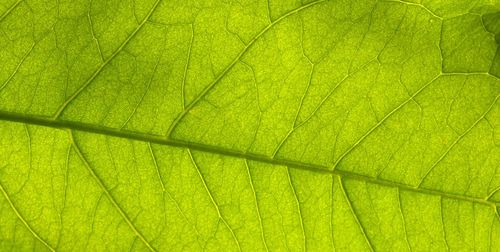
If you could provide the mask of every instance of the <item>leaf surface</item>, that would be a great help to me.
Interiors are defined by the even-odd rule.
[[[500,102],[500,3],[496,1],[335,1],[331,0],[301,1],[51,1],[7,0],[0,3],[0,187],[0,250],[98,250],[194,251],[203,250],[268,251],[283,250],[428,251],[463,250],[496,251],[500,244]]]

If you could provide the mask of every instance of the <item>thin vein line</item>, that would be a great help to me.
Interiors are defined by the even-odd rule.
[[[495,77],[500,78],[500,74],[499,76],[497,76],[493,73],[493,68],[495,65],[495,61],[498,59],[496,58],[500,59],[500,47],[497,47],[497,49],[495,55],[494,57],[493,55],[492,63],[490,65],[488,72],[491,76],[495,76]],[[496,35],[492,33],[494,39],[496,40]],[[481,17],[481,21],[483,22],[483,17]],[[489,32],[488,30],[487,32]],[[483,25],[484,27],[484,24]]]
[[[491,248],[492,236],[494,227],[493,229],[493,227],[495,223],[496,218],[495,213],[493,213],[492,215],[492,219],[489,231],[490,231],[489,234],[488,247]],[[497,210],[495,209],[493,209],[494,212]],[[499,218],[500,220],[500,217]]]
[[[152,148],[151,143],[148,142],[148,144],[153,160],[157,173],[159,179],[161,184],[162,191],[162,195],[164,198],[166,194],[167,195],[169,199],[173,202],[177,210],[182,216],[185,220],[193,229],[196,233],[197,237],[197,242],[200,247],[203,247],[200,243],[198,238],[200,237],[200,234],[196,226],[191,223],[180,207],[179,203],[175,199],[169,191],[165,186],[161,175],[159,171],[159,168],[156,156]],[[165,205],[166,204],[164,199],[163,201]],[[166,218],[166,211],[165,213],[165,220]]]
[[[198,166],[192,154],[190,149],[188,147],[187,151],[191,161],[199,176],[201,181],[203,184],[206,191],[209,196],[209,197],[217,212],[218,216],[218,217],[228,229],[230,232],[232,236],[238,247],[239,251],[242,251],[241,248],[240,244],[234,232],[230,226],[228,224],[222,215],[220,209],[218,205],[213,197],[212,193],[209,189],[205,179]]]
[[[4,83],[0,86],[0,90],[1,92],[14,77],[18,72],[20,68],[27,58],[31,53],[34,47],[35,47],[35,43],[33,43],[30,48],[23,56],[21,60],[18,64],[14,70]]]
[[[91,215],[91,220],[92,220],[90,224],[90,231],[87,235],[87,237],[86,242],[84,247],[86,248],[88,247],[91,240],[91,238],[95,231],[95,226],[94,228],[97,213],[100,203],[103,197],[104,193],[101,192],[96,202],[94,207],[92,207],[92,211],[90,215]],[[73,149],[71,145],[70,146],[70,152],[72,148]]]
[[[131,119],[136,113],[138,109],[141,105],[144,100],[145,97],[150,90],[153,81],[157,71],[158,65],[159,65],[162,58],[165,50],[165,46],[164,46],[154,66],[151,76],[148,81],[148,83],[145,90],[141,96],[139,101],[125,121],[119,129],[123,129],[128,123]],[[166,41],[163,41],[163,44],[166,45]]]
[[[296,200],[297,208],[299,216],[301,226],[304,240],[303,245],[304,246],[303,251],[307,251],[306,242],[306,234],[305,230],[304,225],[301,208],[300,207],[300,203],[298,197],[298,196],[294,187],[292,181],[289,169],[290,168],[286,167],[288,179],[288,181],[293,193]]]
[[[299,123],[293,126],[293,128],[287,134],[280,144],[281,146],[286,140],[293,132],[307,123],[313,118],[323,105],[325,103],[326,103],[339,87],[347,81],[349,77],[353,76],[355,74],[362,69],[364,68],[360,66],[360,68],[351,73],[346,74],[341,80],[334,85],[334,86],[320,102],[316,105],[311,113],[303,120]],[[362,66],[367,66],[373,62],[374,61],[370,61],[365,64]],[[279,150],[274,151],[278,153]],[[276,147],[279,148],[281,147]]]
[[[64,180],[63,205],[60,211],[59,217],[60,217],[62,224],[62,214],[65,210],[68,199],[67,194],[68,196],[68,182],[69,162],[70,158],[71,150],[72,149],[70,145],[68,145],[65,162],[64,169],[65,167],[64,176]],[[58,240],[56,244],[56,248],[60,248],[59,247],[62,237],[62,235],[59,235]]]
[[[270,0],[266,0],[267,6],[267,15],[270,23],[272,23],[271,12]]]
[[[500,191],[500,186],[499,186],[490,193],[488,195],[485,199],[486,200],[488,200],[492,197],[498,192]]]
[[[264,234],[264,229],[262,221],[261,213],[260,213],[258,201],[257,202],[256,190],[255,190],[252,178],[250,171],[250,168],[247,159],[244,159],[245,164],[249,180],[249,183],[253,193],[254,197],[256,210],[258,215],[259,222],[261,229],[262,232],[261,233],[262,239],[265,246],[266,251],[269,251],[266,240]]]
[[[134,239],[131,244],[128,251],[131,252],[133,251],[136,241],[137,241],[137,237],[134,237]]]
[[[100,45],[99,41],[95,35],[94,30],[91,14],[92,4],[92,0],[90,2],[90,4],[89,9],[87,15],[89,23],[91,34],[94,41],[99,52],[100,57],[102,62],[105,62],[104,58]]]
[[[259,117],[257,127],[255,128],[253,138],[249,148],[247,149],[252,149],[252,148],[254,144],[256,140],[257,142],[257,137],[262,121],[263,110],[262,109],[260,99],[259,90],[258,86],[255,72],[252,66],[247,63],[243,61],[239,61],[244,65],[247,66],[252,72],[253,81],[254,83],[256,100],[258,109],[259,109]]]
[[[159,167],[156,156],[151,145],[152,144],[148,142],[148,148],[153,161],[158,178],[159,181],[161,186],[162,192],[162,197],[164,213],[164,220],[166,223],[167,217],[167,213],[165,210],[165,206],[166,204],[165,199],[165,195],[169,197],[170,201],[171,199],[175,205],[177,210],[182,216],[185,220],[193,229],[196,233],[197,237],[196,238],[200,238],[200,234],[196,227],[189,220],[180,207],[178,203],[173,197],[169,191],[166,188],[164,184],[163,179],[159,170]],[[202,247],[198,239],[197,240],[197,242],[200,247]]]
[[[330,205],[331,209],[330,214],[330,225],[332,242],[333,250],[335,251],[336,249],[334,235],[333,221],[334,209],[334,190],[335,186],[334,181],[334,176],[331,176],[331,201]]]
[[[443,204],[443,197],[440,197],[440,212],[441,222],[443,233],[443,240],[446,246],[447,251],[451,251],[450,250],[446,236],[446,233],[444,221]]]
[[[473,231],[473,247],[476,248],[477,248],[476,243],[476,218],[475,219],[476,213],[476,209],[474,205],[472,207],[474,219],[473,217],[473,229],[471,229],[475,231],[474,233]]]
[[[435,77],[430,81],[424,85],[411,96],[406,100],[387,114],[376,124],[371,128],[361,137],[346,151],[340,156],[334,164],[332,169],[335,170],[341,161],[350,153],[361,143],[375,130],[381,125],[389,118],[400,109],[405,106],[405,105],[411,101],[427,87],[440,77],[442,75],[438,75]]]
[[[421,185],[425,180],[434,168],[441,162],[458,143],[461,140],[489,113],[496,103],[500,95],[499,93],[490,105],[486,111],[465,131],[449,146],[446,150],[433,164],[426,172],[416,187],[420,187]]]
[[[192,24],[190,24],[191,35],[189,47],[187,57],[186,63],[184,71],[182,85],[181,90],[182,104],[182,108],[185,109],[185,86],[187,75],[189,65],[191,57],[191,52],[194,40],[194,28]]]
[[[141,29],[147,21],[152,15],[161,1],[162,0],[157,0],[152,7],[149,12],[140,24],[136,28],[126,39],[120,46],[107,60],[103,62],[100,66],[82,86],[76,91],[61,105],[53,116],[54,120],[58,118],[69,104],[84,90],[90,85],[97,76],[101,73],[105,66],[107,66],[123,49]]]
[[[419,7],[423,9],[431,15],[440,20],[444,20],[442,19],[444,18],[436,14],[428,8],[422,4],[409,2],[397,0],[386,0],[383,2],[394,3],[399,3],[408,5],[413,6]]]
[[[272,154],[272,157],[275,157],[286,141],[289,137],[294,131],[297,127],[297,122],[300,112],[302,109],[305,98],[309,90],[312,81],[312,77],[314,72],[315,66],[312,62],[311,69],[308,80],[308,83],[306,87],[300,100],[299,106],[296,111],[293,124],[291,128],[275,148]]]
[[[240,52],[236,57],[210,84],[206,86],[196,98],[188,104],[185,108],[176,118],[171,125],[166,135],[170,138],[172,133],[179,123],[196,104],[222,79],[236,64],[250,48],[254,45],[257,40],[261,37],[269,30],[284,19],[301,11],[315,5],[327,0],[318,0],[320,1],[315,1],[295,9],[283,15],[268,25],[255,36]]]
[[[84,123],[60,120],[55,120],[45,117],[0,111],[0,120],[13,122],[17,122],[43,126],[59,129],[75,130],[84,132],[109,136],[161,145],[186,149],[187,148],[207,153],[217,154],[256,161],[264,163],[282,166],[286,166],[297,169],[312,172],[326,174],[331,174],[369,183],[382,185],[387,187],[398,188],[402,190],[431,195],[436,195],[459,200],[473,202],[490,206],[500,205],[500,202],[482,198],[456,194],[447,192],[423,188],[416,188],[413,186],[379,178],[358,174],[349,171],[333,170],[326,166],[279,158],[271,158],[265,155],[250,153],[202,144],[185,141],[167,139],[163,136],[140,133]]]
[[[70,140],[71,144],[76,153],[82,161],[87,169],[91,175],[102,189],[104,193],[114,206],[122,217],[138,238],[140,238],[143,243],[147,246],[150,251],[156,251],[134,225],[130,219],[116,201],[104,184],[100,177],[96,174],[94,170],[90,165],[87,160],[81,152],[79,147],[74,139],[73,134],[70,129],[68,133]]]
[[[344,186],[340,176],[338,176],[338,177],[340,188],[343,194],[348,205],[353,216],[361,231],[370,250],[373,252],[374,250],[370,241],[367,235],[363,226],[359,220],[357,215],[352,205],[351,201],[344,188]]]
[[[197,228],[196,225],[192,224],[188,218],[182,210],[178,202],[172,195],[168,190],[165,190],[166,194],[173,202],[174,203],[177,210],[182,216],[185,220],[188,225],[196,232],[196,239],[198,244],[201,248],[203,247],[200,242],[199,239],[201,237],[200,233]]]
[[[24,0],[18,0],[17,2],[13,4],[10,8],[6,10],[7,11],[3,13],[1,17],[0,15],[0,24],[16,7]]]
[[[148,148],[154,164],[158,178],[163,192],[165,192],[166,191],[161,174],[160,173],[156,157],[155,156],[151,146],[151,143],[148,142]]]
[[[20,186],[19,189],[20,192],[23,189],[30,179],[31,178],[32,166],[33,161],[32,156],[32,141],[28,127],[28,126],[26,123],[24,126],[24,130],[27,138],[28,154],[28,172],[27,177]]]
[[[402,205],[401,194],[399,188],[397,188],[398,203],[400,212],[401,214],[402,222],[405,235],[405,241],[409,249],[409,251],[413,251],[412,250],[411,246],[408,240],[408,235],[406,227],[406,223],[403,211]]]
[[[15,206],[1,183],[0,184],[0,189],[2,192],[5,198],[8,202],[11,208],[15,213],[18,218],[30,232],[31,234],[45,246],[50,250],[55,252],[55,249],[51,247],[48,243],[37,234],[27,222],[20,213]]]

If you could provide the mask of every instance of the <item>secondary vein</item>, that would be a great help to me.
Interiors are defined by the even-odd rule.
[[[0,190],[9,204],[11,208],[14,212],[18,218],[30,232],[32,235],[51,251],[55,251],[55,249],[50,246],[47,242],[38,235],[28,223],[17,209],[10,198],[2,184],[0,184]]]
[[[138,230],[124,211],[111,194],[108,188],[107,189],[102,180],[96,173],[92,168],[83,154],[80,150],[80,148],[75,141],[73,135],[72,131],[70,129],[69,134],[71,144],[76,153],[82,161],[89,172],[101,188],[108,199],[116,209],[128,225],[133,231],[140,240],[147,246],[150,251],[156,251],[149,242],[145,238],[142,233]]]
[[[179,123],[196,104],[222,79],[240,60],[243,56],[255,43],[261,37],[269,30],[277,24],[288,17],[293,15],[299,12],[327,0],[318,0],[302,6],[291,11],[283,15],[265,27],[246,45],[229,65],[209,84],[203,89],[199,95],[197,95],[195,99],[185,106],[184,110],[176,117],[168,130],[166,135],[170,136],[175,129]]]

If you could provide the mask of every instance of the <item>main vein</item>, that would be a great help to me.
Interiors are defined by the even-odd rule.
[[[486,199],[462,195],[425,188],[419,188],[397,182],[371,177],[337,169],[333,170],[326,166],[285,159],[275,158],[258,154],[243,152],[220,147],[184,141],[168,139],[164,136],[147,134],[123,130],[84,123],[60,120],[56,120],[45,117],[0,111],[0,120],[6,121],[17,122],[54,128],[75,130],[80,131],[115,137],[174,147],[185,148],[198,151],[256,161],[275,165],[286,166],[297,169],[306,170],[311,172],[328,174],[390,187],[395,187],[403,190],[432,195],[436,195],[444,197],[487,205],[494,207],[500,207],[500,202],[493,201],[489,198]]]

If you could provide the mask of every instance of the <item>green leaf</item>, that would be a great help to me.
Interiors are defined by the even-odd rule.
[[[500,241],[500,2],[496,0],[359,1],[337,0],[297,1],[293,0],[183,1],[152,0],[132,1],[3,0],[0,4],[0,251],[120,251],[124,250],[145,251],[301,251],[441,251],[452,250],[499,251]]]

